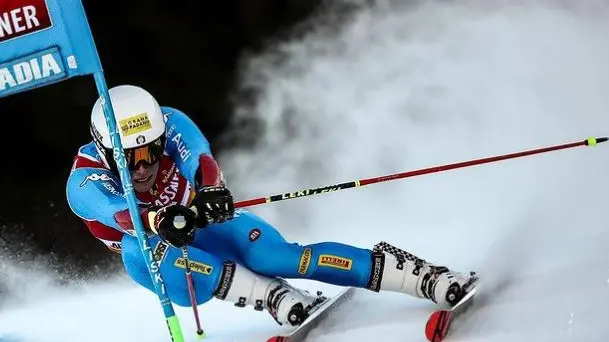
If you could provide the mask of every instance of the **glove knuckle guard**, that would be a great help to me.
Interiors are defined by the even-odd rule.
[[[222,186],[211,186],[198,189],[197,194],[193,202],[198,212],[198,220],[197,224],[202,227],[212,223],[222,223],[229,219],[231,219],[234,213],[234,206],[232,194],[228,189]]]

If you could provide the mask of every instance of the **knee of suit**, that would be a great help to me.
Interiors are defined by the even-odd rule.
[[[124,269],[131,279],[140,285],[154,292],[154,285],[150,276],[147,268],[141,255],[138,256],[137,253],[141,254],[137,243],[137,239],[131,236],[125,235],[122,240],[122,249],[121,253]]]
[[[295,261],[300,257],[301,247],[297,244],[293,244],[285,242],[266,242],[261,240],[251,244],[248,248],[241,253],[242,259],[245,265],[251,270],[257,273],[271,277],[291,277],[295,272]]]
[[[153,248],[152,252],[154,257],[159,264],[159,272],[163,279],[165,291],[172,302],[179,306],[191,306],[187,280],[185,273],[185,263],[180,250],[169,246],[164,243],[157,237],[150,238],[150,243]],[[189,263],[194,286],[197,305],[203,304],[211,299],[218,285],[223,266],[219,259],[205,252],[189,247]],[[155,293],[156,290],[143,255],[139,247],[138,240],[134,237],[128,236],[123,238],[122,249],[122,256],[125,269],[130,278],[140,285]]]

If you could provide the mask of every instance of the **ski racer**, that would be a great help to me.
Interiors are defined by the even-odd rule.
[[[318,294],[314,295],[290,285],[286,279],[295,278],[309,279],[336,285],[368,289],[372,291],[392,291],[430,300],[441,306],[452,306],[466,293],[468,284],[476,277],[473,273],[465,275],[428,262],[382,241],[371,249],[364,249],[336,242],[321,242],[308,245],[287,242],[275,228],[250,211],[234,208],[233,197],[204,135],[185,113],[170,107],[161,107],[150,93],[138,86],[123,85],[112,88],[109,92],[141,216],[171,302],[181,306],[191,305],[184,273],[185,260],[180,247],[188,248],[197,305],[201,305],[213,297],[234,303],[238,307],[252,306],[257,310],[267,310],[279,324],[299,325],[324,298]],[[93,140],[79,149],[68,177],[66,193],[71,210],[84,221],[91,234],[113,251],[121,253],[126,272],[135,282],[154,292],[154,287],[136,237],[112,151],[112,145],[99,98],[92,108],[90,128]]]

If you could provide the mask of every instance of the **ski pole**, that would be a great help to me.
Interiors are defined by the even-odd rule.
[[[421,175],[440,172],[449,170],[510,159],[565,149],[581,146],[594,146],[599,143],[606,142],[609,138],[605,137],[594,138],[592,137],[584,140],[570,143],[523,151],[490,157],[449,164],[394,174],[371,178],[363,179],[315,188],[305,189],[287,193],[273,195],[266,197],[262,197],[241,201],[235,203],[235,208],[239,208],[274,202],[324,193],[337,191],[352,188],[393,180],[407,178]]]
[[[196,299],[195,295],[194,282],[192,276],[189,259],[189,255],[188,250],[186,246],[181,248],[184,261],[185,265],[185,271],[188,288],[191,304],[194,314],[197,330],[196,332],[199,338],[205,338],[205,334],[201,326],[198,311]]]

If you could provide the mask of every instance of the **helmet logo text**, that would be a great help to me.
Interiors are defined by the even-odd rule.
[[[121,129],[124,136],[127,136],[141,132],[152,128],[152,126],[147,113],[142,113],[120,120],[119,124]]]

